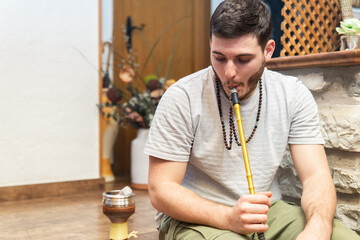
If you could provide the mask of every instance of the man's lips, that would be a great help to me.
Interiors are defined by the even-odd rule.
[[[229,85],[228,87],[231,91],[232,88],[236,88],[238,91],[238,88],[241,86],[239,85]]]

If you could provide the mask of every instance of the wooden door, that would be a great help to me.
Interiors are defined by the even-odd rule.
[[[162,35],[153,53],[154,59],[149,60],[142,75],[155,74],[159,68],[159,75],[163,76],[166,74],[170,56],[174,48],[175,50],[173,55],[172,66],[169,78],[178,79],[203,68],[209,66],[209,31],[210,9],[210,0],[114,0],[114,51],[125,58],[127,54],[123,31],[128,16],[131,16],[133,26],[139,26],[144,25],[143,30],[134,30],[132,33],[132,49],[137,52],[137,61],[139,64],[140,73],[151,48]],[[125,129],[121,128],[118,135],[114,150],[114,171],[116,176],[128,176],[130,173],[130,148],[131,140],[135,138],[136,134],[136,129]],[[121,82],[118,77],[119,71],[120,59],[115,57],[114,60],[114,81],[121,86]],[[144,38],[148,43],[148,47],[144,42]],[[176,42],[176,48],[173,47]],[[141,88],[141,84],[137,85]]]

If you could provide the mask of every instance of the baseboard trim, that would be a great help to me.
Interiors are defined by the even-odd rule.
[[[78,193],[86,191],[99,190],[104,190],[105,184],[104,178],[96,179],[82,180],[51,183],[38,184],[28,185],[15,186],[5,187],[0,187],[0,202],[9,201],[20,200],[41,198],[48,197],[61,196]]]

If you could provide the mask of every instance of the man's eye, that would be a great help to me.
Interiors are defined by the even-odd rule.
[[[215,57],[215,60],[219,62],[224,62],[225,60],[225,58],[219,58]]]
[[[239,58],[238,61],[240,63],[246,63],[250,62],[250,59],[245,59]]]

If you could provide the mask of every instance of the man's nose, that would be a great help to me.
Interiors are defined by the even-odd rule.
[[[226,65],[225,73],[225,77],[230,80],[231,79],[232,79],[236,76],[237,72],[236,67],[232,61],[228,61]]]

